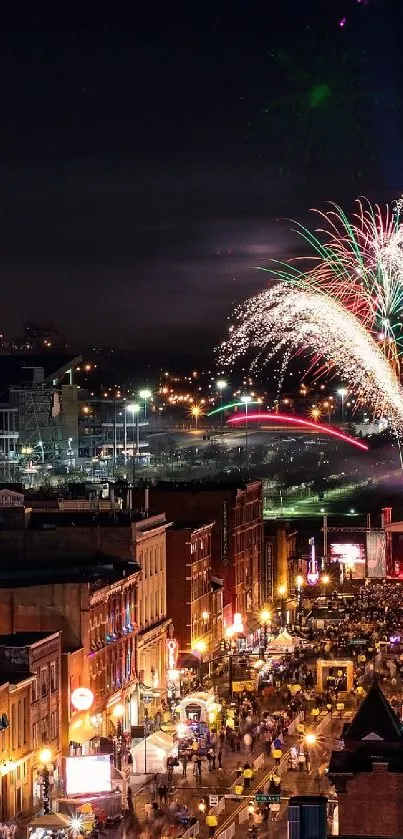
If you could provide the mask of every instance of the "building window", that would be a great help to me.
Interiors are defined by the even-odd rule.
[[[16,708],[15,704],[12,704],[11,724],[12,742],[12,747],[13,751],[16,749],[17,745],[17,719]]]
[[[33,681],[31,691],[32,703],[33,703],[37,702],[38,698],[38,681],[36,673]]]
[[[24,697],[23,704],[23,743],[25,744],[27,743],[28,725],[28,706],[27,697]]]
[[[55,692],[57,688],[56,666],[56,662],[51,662],[50,665],[50,688],[51,692]]]
[[[47,717],[43,718],[42,717],[41,730],[41,735],[42,743],[45,744],[48,742],[48,721]]]
[[[18,747],[21,747],[22,743],[22,705],[21,700],[18,701],[17,712],[17,719],[18,741]]]
[[[51,740],[55,740],[57,737],[57,711],[52,711],[50,720]]]
[[[32,726],[32,746],[35,750],[38,746],[38,722],[35,722]]]
[[[41,697],[44,698],[47,696],[48,692],[48,667],[44,668],[42,668],[41,673]]]

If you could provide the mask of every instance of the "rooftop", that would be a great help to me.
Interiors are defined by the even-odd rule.
[[[23,632],[23,631],[0,636],[0,646],[15,647],[28,647],[58,633],[48,631],[37,631]]]
[[[229,491],[239,489],[244,489],[255,484],[261,484],[261,481],[257,481],[240,478],[229,478],[224,480],[214,481],[200,481],[178,482],[160,481],[150,488],[150,499],[151,501],[153,491],[175,492],[204,491]]]
[[[8,683],[13,686],[15,686],[35,676],[28,671],[29,670],[12,672],[9,670],[5,671],[0,671],[0,686]]]
[[[359,774],[373,771],[374,764],[387,764],[389,772],[403,774],[403,726],[375,681],[370,688],[367,695],[358,709],[351,723],[346,724],[343,729],[342,738],[344,742],[344,749],[332,751],[329,766],[329,778],[336,782],[339,775],[354,774]]]
[[[172,524],[171,529],[180,531],[181,530],[189,530],[195,531],[200,530],[204,528],[209,528],[214,527],[215,521],[195,521],[175,520]]]
[[[108,583],[116,582],[123,578],[141,571],[141,566],[136,562],[121,560],[114,557],[100,556],[101,557],[76,556],[72,558],[57,558],[57,560],[23,560],[11,563],[6,568],[4,563],[0,569],[0,589],[30,587],[40,585],[70,584],[75,583],[90,584],[97,588]]]

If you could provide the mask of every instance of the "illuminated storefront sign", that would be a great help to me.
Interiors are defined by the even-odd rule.
[[[178,641],[174,638],[169,638],[167,641],[167,669],[171,671],[176,669],[177,660],[178,656]]]

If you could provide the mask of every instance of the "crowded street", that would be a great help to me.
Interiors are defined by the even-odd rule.
[[[133,810],[129,821],[135,834],[143,837],[216,836],[284,836],[288,800],[295,795],[327,795],[329,825],[337,818],[337,795],[326,774],[331,752],[343,748],[342,733],[344,725],[351,720],[374,680],[380,683],[396,712],[401,715],[401,675],[403,671],[403,648],[400,635],[401,620],[400,583],[379,582],[355,586],[354,595],[331,592],[327,600],[307,601],[304,605],[303,628],[296,632],[294,626],[272,626],[264,639],[265,649],[259,636],[259,657],[240,640],[242,661],[245,672],[245,691],[239,691],[240,682],[233,683],[238,691],[228,691],[228,666],[214,679],[207,671],[203,683],[171,710],[171,725],[175,727],[175,748],[161,772],[157,772],[132,799]],[[329,620],[315,623],[310,617],[318,606],[328,609]],[[251,668],[258,673],[252,691],[250,682]]]

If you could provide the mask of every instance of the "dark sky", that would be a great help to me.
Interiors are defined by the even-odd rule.
[[[400,88],[393,0],[293,0],[287,2],[119,3],[24,3],[14,0],[2,18],[0,167],[1,183],[0,274],[4,290],[0,320],[0,332],[14,335],[24,319],[53,319],[73,339],[127,347],[181,347],[199,342],[203,351],[223,335],[232,304],[263,285],[262,275],[253,269],[272,256],[287,256],[295,247],[284,218],[304,216],[307,207],[336,196],[331,164],[312,178],[296,147],[289,173],[282,159],[282,149],[292,141],[292,130],[283,131],[281,122],[263,124],[259,114],[268,102],[285,95],[284,78],[272,56],[279,48],[297,56],[306,38],[327,39],[350,51],[352,66],[363,49],[370,53],[369,102],[380,77],[385,121],[374,120],[369,135],[379,158],[358,186],[340,178],[335,189],[350,201],[357,192],[378,190],[383,195],[394,195],[403,184],[398,168],[399,116],[388,111],[390,99],[397,100]],[[331,120],[325,128],[332,137]]]

